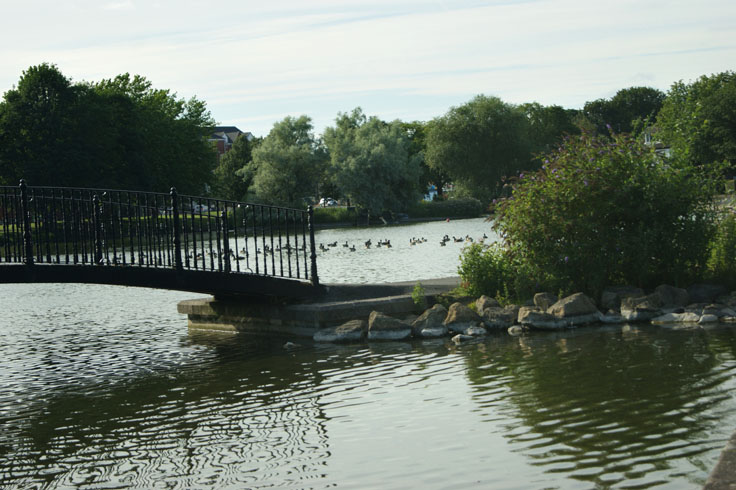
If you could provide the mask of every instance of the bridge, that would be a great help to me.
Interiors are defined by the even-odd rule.
[[[22,179],[19,186],[0,186],[0,283],[81,283],[108,284],[188,291],[211,294],[222,297],[243,296],[311,297],[322,293],[317,271],[312,206],[304,210],[178,194],[173,187],[169,194],[123,190],[27,186]]]

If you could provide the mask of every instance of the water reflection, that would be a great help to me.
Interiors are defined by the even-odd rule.
[[[730,409],[733,396],[734,338],[732,329],[676,331],[659,328],[625,326],[616,328],[598,328],[501,340],[467,352],[468,374],[476,392],[474,396],[488,421],[498,420],[499,412],[514,421],[503,428],[512,450],[523,453],[531,464],[542,467],[548,473],[565,473],[569,478],[597,485],[653,486],[678,480],[701,483],[712,465],[712,453],[722,447],[734,424]]]
[[[458,347],[445,339],[421,342],[375,343],[339,346],[306,343],[289,351],[279,342],[186,331],[186,320],[175,313],[175,303],[189,294],[81,285],[0,286],[3,311],[11,323],[0,326],[0,488],[50,487],[301,488],[531,488],[652,487],[666,482],[668,488],[689,488],[704,481],[734,425],[736,336],[729,327],[681,330],[635,326],[592,328],[515,337],[502,334]]]

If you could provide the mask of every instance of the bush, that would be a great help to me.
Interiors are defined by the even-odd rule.
[[[719,221],[717,230],[710,244],[710,253],[708,261],[708,271],[711,279],[724,283],[730,286],[736,286],[736,215],[730,214]]]
[[[481,216],[485,208],[479,200],[472,198],[465,198],[463,199],[437,200],[431,201],[420,201],[411,206],[408,210],[408,213],[411,218],[430,218],[434,217],[447,218],[473,218]]]
[[[542,158],[544,165],[539,171],[511,179],[512,197],[497,202],[495,227],[504,239],[507,258],[522,267],[547,290],[582,291],[595,296],[607,285],[628,284],[650,288],[661,283],[680,285],[704,273],[708,251],[708,241],[714,220],[713,199],[716,179],[710,179],[691,166],[676,160],[663,161],[654,151],[632,136],[612,134],[610,138],[597,138],[586,135],[567,139],[561,148]]]
[[[464,249],[461,255],[458,272],[462,280],[462,286],[469,295],[477,297],[483,294],[494,297],[501,302],[506,302],[527,298],[536,291],[534,281],[522,264],[515,264],[505,249],[498,243],[487,245],[474,243]]]
[[[355,223],[357,216],[355,207],[334,206],[329,207],[314,207],[314,218],[315,224],[351,223]]]

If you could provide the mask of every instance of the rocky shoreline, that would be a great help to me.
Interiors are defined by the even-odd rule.
[[[512,336],[535,330],[558,330],[593,324],[617,324],[646,322],[657,325],[684,325],[688,326],[721,323],[736,323],[736,291],[729,292],[725,287],[711,284],[695,284],[686,289],[663,284],[648,293],[639,288],[627,286],[606,288],[598,302],[580,292],[561,298],[549,293],[538,293],[527,304],[501,306],[495,298],[482,296],[469,305],[459,302],[452,303],[448,308],[438,303],[427,309],[419,315],[396,318],[379,311],[372,311],[368,318],[351,320],[338,326],[323,328],[314,333],[313,338],[316,342],[356,342],[380,340],[402,340],[412,338],[426,338],[451,337],[453,342],[459,343],[485,336],[494,332],[505,331]]]

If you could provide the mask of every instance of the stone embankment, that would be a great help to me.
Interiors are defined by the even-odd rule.
[[[473,308],[458,302],[447,308],[438,303],[417,316],[412,315],[399,319],[374,310],[364,319],[354,319],[338,326],[323,328],[314,333],[313,339],[318,342],[357,342],[365,340],[395,340],[411,338],[431,338],[451,336],[453,341],[458,343],[482,337],[493,331],[505,331],[512,335],[518,335],[528,330],[557,330],[598,323],[623,323],[646,322],[657,325],[699,325],[717,323],[736,323],[736,291],[729,292],[721,286],[702,284],[685,289],[663,284],[647,295],[643,289],[631,287],[607,288],[597,303],[581,292],[560,299],[549,293],[537,293],[529,304],[501,306],[494,298],[483,296],[476,300]]]

